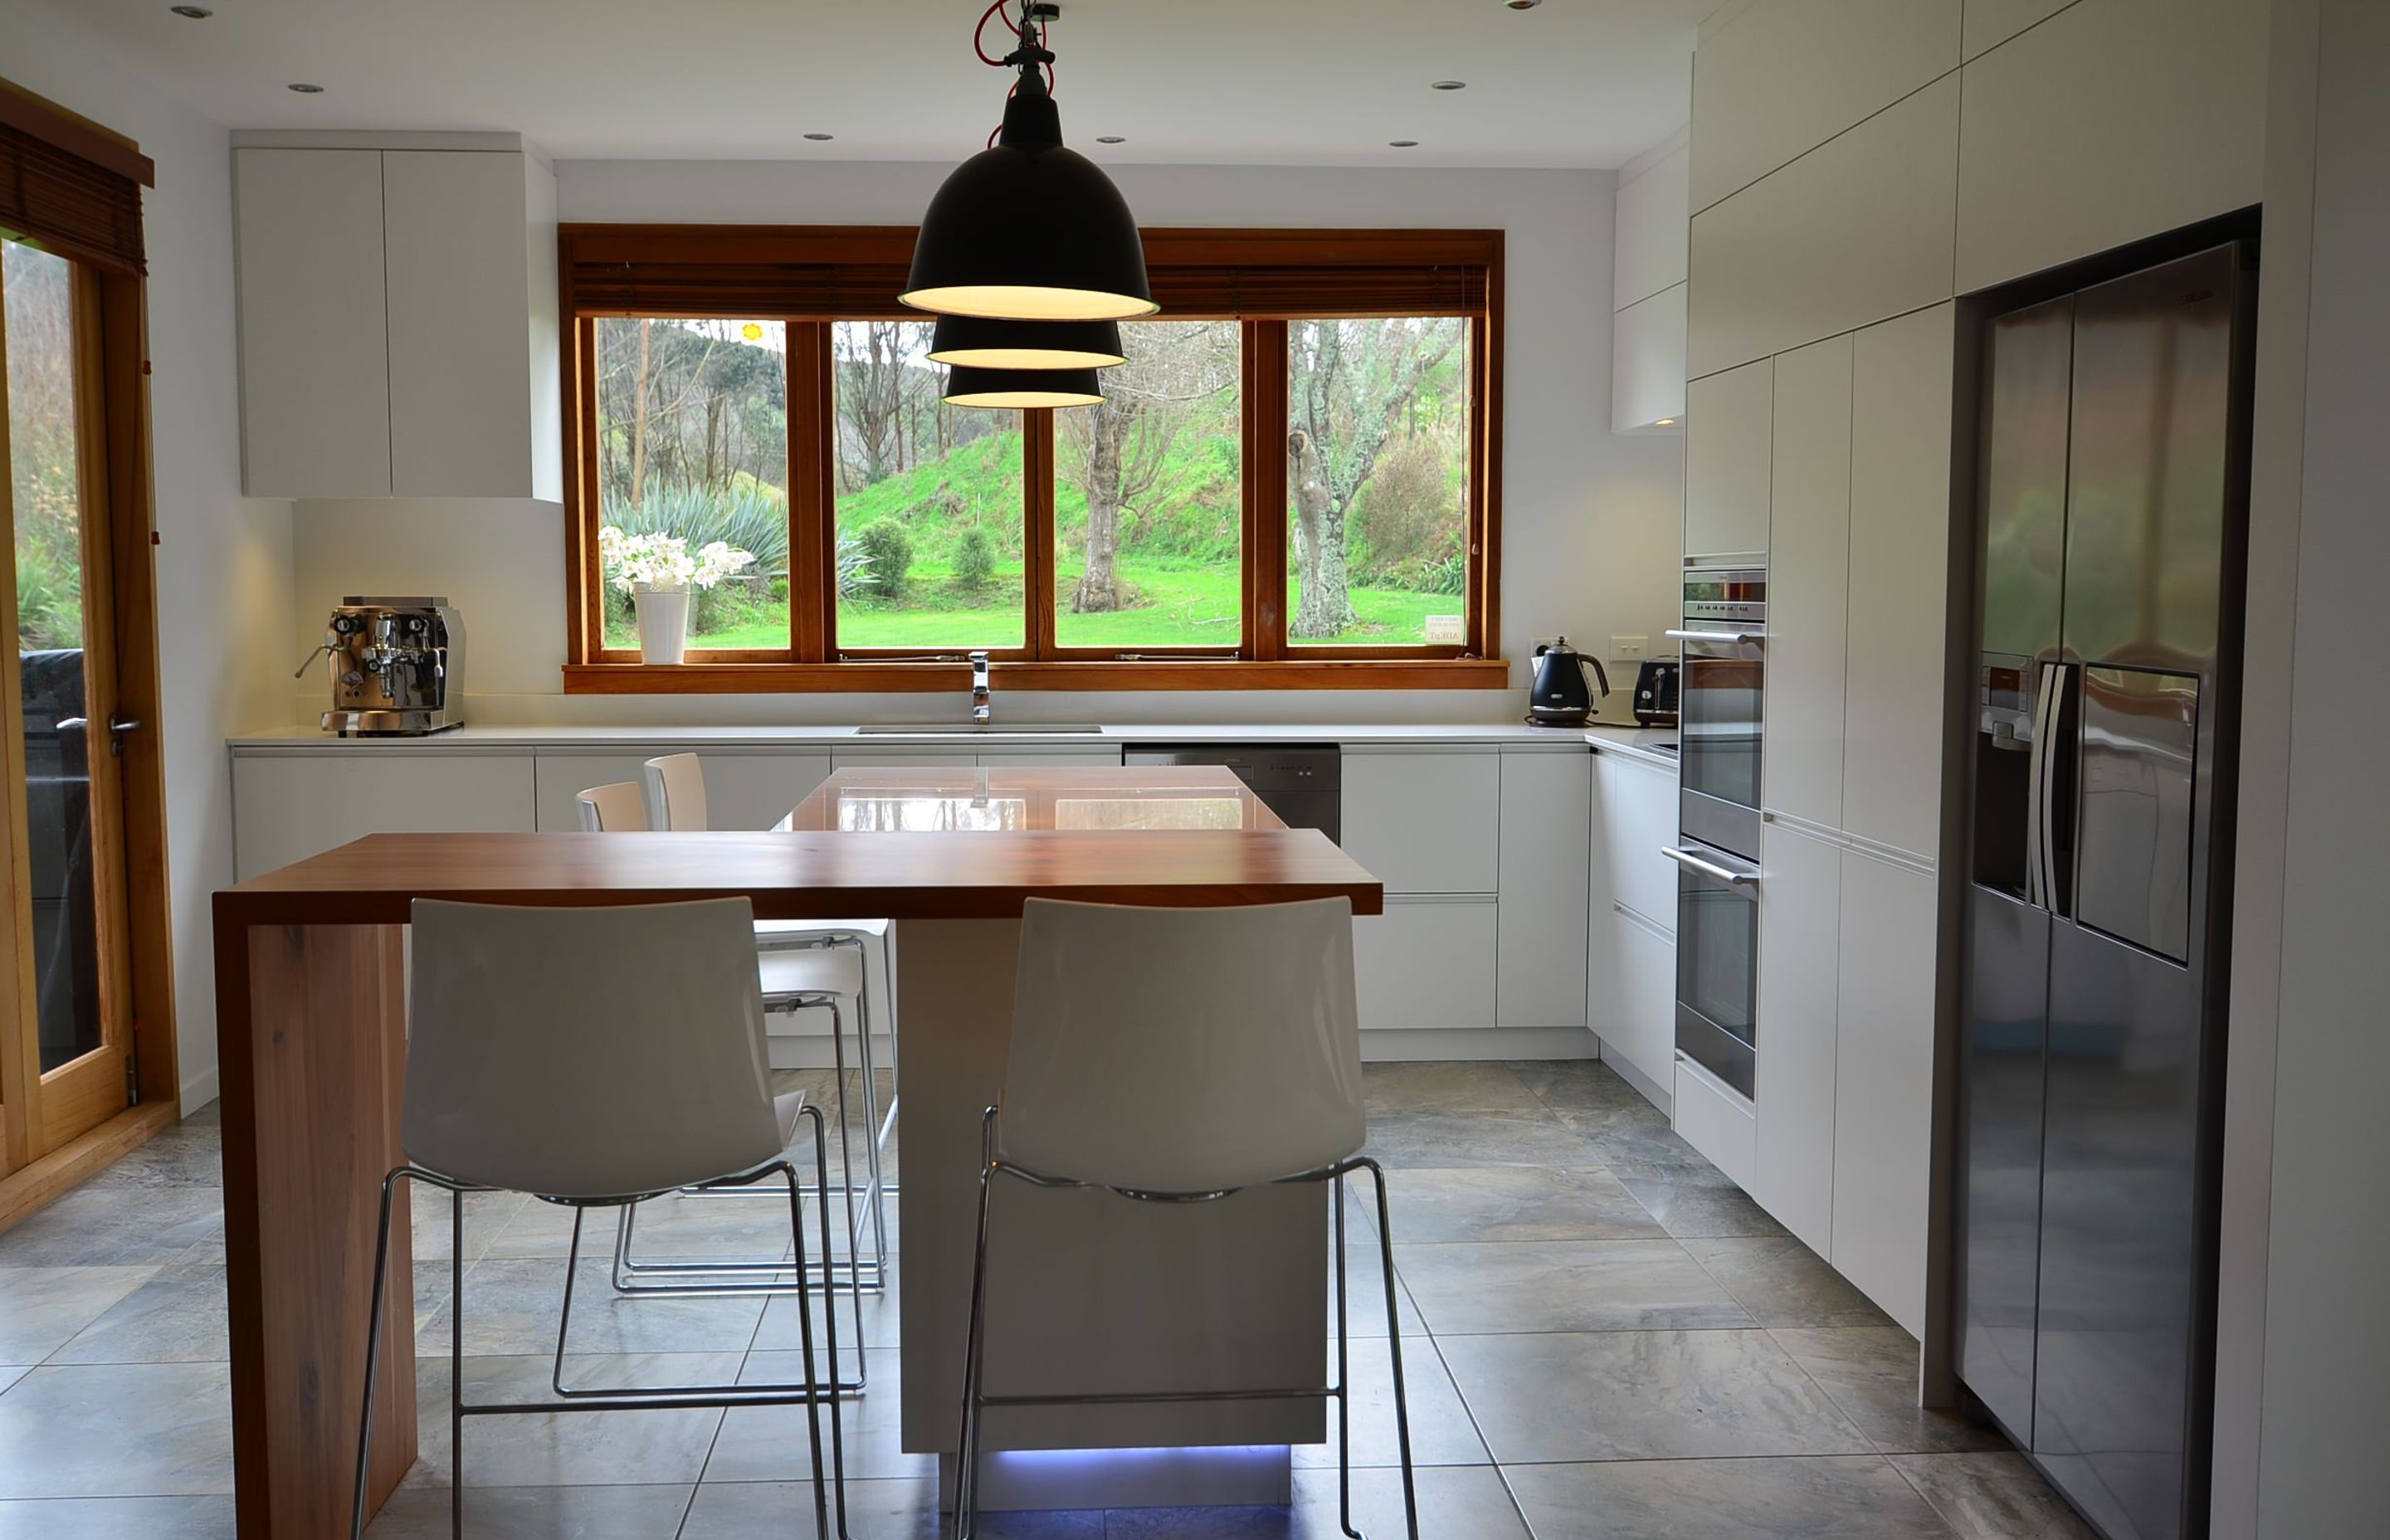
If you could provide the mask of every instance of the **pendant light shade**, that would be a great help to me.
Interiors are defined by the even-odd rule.
[[[964,316],[1029,320],[1116,320],[1150,314],[1160,308],[1150,295],[1141,240],[1127,202],[1097,164],[1063,147],[1057,110],[1039,69],[1023,70],[996,145],[967,160],[944,182],[923,216],[903,302],[915,308]]]
[[[1095,369],[996,369],[958,366],[951,368],[944,402],[955,405],[996,408],[1050,408],[1092,405],[1105,399]]]
[[[941,364],[1003,369],[1078,369],[1112,366],[1125,362],[1118,323],[1111,321],[1046,322],[1002,320],[943,314],[937,320],[928,359]]]

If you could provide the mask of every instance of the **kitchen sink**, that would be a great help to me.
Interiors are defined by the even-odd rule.
[[[1102,734],[1106,729],[1099,724],[1052,724],[996,721],[985,725],[962,723],[879,723],[862,725],[855,729],[858,736],[964,734],[977,736],[1086,736]]]

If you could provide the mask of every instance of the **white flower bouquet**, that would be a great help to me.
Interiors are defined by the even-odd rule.
[[[633,596],[638,622],[643,662],[675,664],[684,661],[690,587],[709,589],[753,563],[753,554],[716,539],[690,556],[686,538],[662,533],[629,533],[607,524],[599,532],[601,569],[610,584]]]

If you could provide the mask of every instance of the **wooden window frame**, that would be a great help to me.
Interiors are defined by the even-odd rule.
[[[1022,412],[1024,645],[992,650],[996,677],[1009,687],[1048,690],[1426,689],[1509,687],[1509,663],[1498,656],[1504,237],[1499,230],[1357,230],[1150,229],[1143,233],[1163,319],[1233,319],[1240,324],[1243,486],[1242,628],[1234,658],[1216,648],[1153,647],[1124,661],[1116,648],[1060,646],[1054,578],[1054,421],[1050,409]],[[944,692],[966,687],[965,664],[918,661],[919,649],[838,648],[834,585],[835,480],[832,327],[838,321],[927,318],[893,301],[916,233],[910,227],[563,225],[559,238],[566,413],[567,693]],[[602,578],[596,557],[599,508],[596,320],[628,315],[778,320],[787,323],[790,646],[785,649],[692,650],[682,665],[642,665],[634,651],[603,646]],[[1470,456],[1464,641],[1451,645],[1361,647],[1291,642],[1288,637],[1288,322],[1301,318],[1455,314],[1469,319]]]

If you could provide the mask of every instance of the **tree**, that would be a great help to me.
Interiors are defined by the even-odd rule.
[[[1122,327],[1126,362],[1103,372],[1104,400],[1060,416],[1079,463],[1087,506],[1085,567],[1071,604],[1074,613],[1108,612],[1126,607],[1130,595],[1118,571],[1121,515],[1154,488],[1163,472],[1171,446],[1198,406],[1236,384],[1240,362],[1240,333],[1232,322],[1136,323]]]
[[[837,388],[834,391],[842,442],[841,472],[849,492],[871,485],[907,468],[906,443],[908,420],[918,415],[923,382],[932,380],[937,370],[915,365],[914,359],[928,350],[932,327],[920,322],[881,320],[837,323],[831,329]],[[858,482],[849,456],[861,464]]]
[[[1298,640],[1331,637],[1350,629],[1358,621],[1351,602],[1346,545],[1347,524],[1360,489],[1368,481],[1395,428],[1408,416],[1428,380],[1467,334],[1464,319],[1445,317],[1302,321],[1290,325],[1290,478],[1295,519],[1294,545],[1301,597],[1288,632]]]

